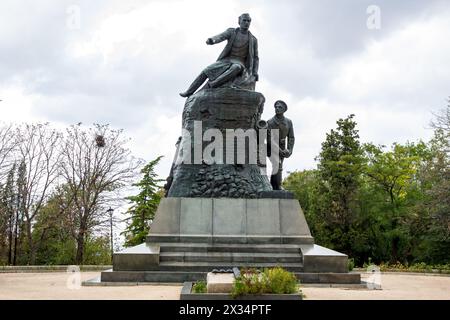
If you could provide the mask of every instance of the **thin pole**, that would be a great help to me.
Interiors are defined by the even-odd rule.
[[[111,259],[111,264],[113,261],[113,218],[113,210],[112,208],[108,209],[108,210],[110,214],[110,241]]]

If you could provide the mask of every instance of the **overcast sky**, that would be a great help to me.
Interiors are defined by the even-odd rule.
[[[318,154],[326,133],[334,127],[337,119],[355,114],[362,141],[389,145],[393,142],[427,140],[431,135],[428,125],[433,112],[443,108],[450,93],[450,3],[446,1],[376,1],[353,0],[331,1],[229,1],[172,1],[168,0],[126,1],[48,1],[0,0],[0,100],[0,120],[8,122],[48,121],[56,125],[107,123],[116,128],[123,128],[132,141],[129,145],[135,155],[150,161],[159,155],[165,156],[158,170],[162,177],[167,177],[175,149],[174,145],[181,132],[181,114],[185,100],[179,96],[204,67],[216,60],[224,45],[206,46],[205,39],[237,25],[237,17],[244,12],[249,12],[252,18],[251,31],[259,39],[260,77],[256,90],[264,94],[267,100],[263,119],[273,117],[273,103],[280,98],[290,106],[286,116],[293,120],[296,138],[293,156],[284,163],[287,171],[315,167],[314,157]],[[369,5],[376,5],[380,10],[380,28],[376,28],[378,21]]]

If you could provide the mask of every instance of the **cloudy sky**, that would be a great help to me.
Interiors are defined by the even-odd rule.
[[[448,1],[416,0],[405,1],[353,0],[331,1],[322,0],[292,1],[205,1],[147,0],[49,1],[1,0],[0,5],[0,100],[0,122],[44,121],[63,126],[80,122],[84,124],[107,123],[116,128],[123,128],[132,141],[129,146],[135,155],[150,161],[160,154],[166,156],[158,169],[162,177],[167,177],[174,152],[174,145],[181,131],[181,116],[184,100],[178,96],[204,67],[216,60],[224,45],[206,46],[205,39],[237,25],[237,17],[245,11],[252,15],[251,31],[259,40],[260,69],[257,90],[265,95],[267,101],[263,118],[268,119],[273,115],[273,103],[278,99],[284,99],[289,105],[287,116],[293,120],[297,140],[293,155],[286,163],[286,170],[313,168],[322,141],[338,119],[354,112],[362,141],[389,145],[394,141],[403,142],[429,138],[432,132],[427,128],[433,112],[443,108],[450,93],[450,5]]]

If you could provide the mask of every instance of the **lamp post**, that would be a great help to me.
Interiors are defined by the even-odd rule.
[[[109,213],[110,217],[110,242],[111,258],[111,262],[113,262],[113,211],[114,211],[111,207],[106,211]]]

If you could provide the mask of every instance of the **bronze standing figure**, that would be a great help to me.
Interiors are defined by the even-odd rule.
[[[275,111],[275,116],[267,121],[269,137],[267,142],[271,141],[270,134],[271,130],[275,129],[279,129],[279,140],[274,142],[278,143],[279,151],[279,155],[270,158],[274,167],[274,161],[278,161],[278,172],[272,172],[270,180],[273,190],[281,190],[283,164],[284,158],[288,158],[291,156],[295,142],[294,132],[293,128],[292,121],[284,116],[284,114],[287,110],[287,104],[283,101],[279,100],[274,103]],[[268,147],[269,156],[271,156],[271,150],[269,142]]]

